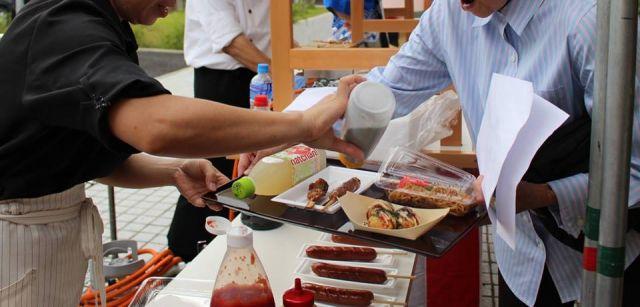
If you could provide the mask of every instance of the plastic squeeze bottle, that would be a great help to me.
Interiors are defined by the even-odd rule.
[[[295,278],[294,288],[287,290],[283,295],[283,307],[314,307],[314,294],[312,291],[306,290],[302,288],[302,284],[300,278]]]
[[[350,96],[341,133],[341,138],[356,145],[364,152],[365,158],[369,156],[377,145],[385,131],[393,115],[396,105],[395,97],[389,88],[379,83],[369,81],[365,81],[357,85],[353,90]],[[339,159],[346,167],[353,168],[358,168],[362,166],[365,161],[356,161],[340,153]]]
[[[227,234],[227,249],[217,275],[210,305],[212,307],[275,307],[275,302],[269,282],[264,269],[253,247],[253,239],[252,230],[244,226],[237,226],[232,228]]]

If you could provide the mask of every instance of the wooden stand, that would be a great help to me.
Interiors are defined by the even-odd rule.
[[[377,66],[383,66],[387,64],[391,56],[397,53],[398,48],[306,48],[294,47],[293,42],[292,11],[291,0],[271,0],[272,69],[274,110],[281,111],[292,102],[294,95],[293,85],[294,81],[293,69],[339,70],[368,70]],[[413,18],[413,0],[405,0],[405,7],[401,9],[394,9],[394,13],[401,13],[404,19],[364,20],[364,0],[352,0],[350,21],[353,41],[361,41],[366,31],[379,32],[395,32],[408,33],[412,31],[419,22]],[[470,140],[462,140],[462,134],[461,115],[455,126],[453,135],[442,140],[442,145],[451,147],[433,151],[425,151],[431,155],[459,167],[466,167],[473,168],[477,167],[475,157],[470,145]],[[425,7],[430,6],[431,0],[425,0]]]

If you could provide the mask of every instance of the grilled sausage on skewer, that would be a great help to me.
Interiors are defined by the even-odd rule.
[[[334,190],[329,194],[329,199],[323,205],[322,211],[326,211],[332,205],[337,202],[338,198],[342,197],[348,192],[353,192],[357,191],[360,187],[361,182],[358,177],[353,177],[342,184],[341,186]]]
[[[346,261],[357,261],[370,262],[377,258],[377,251],[371,248],[357,247],[333,246],[322,246],[312,245],[307,248],[306,251],[307,256],[311,258],[327,260]]]
[[[319,262],[317,263],[313,263],[311,267],[314,273],[319,276],[328,278],[375,284],[384,284],[387,280],[386,272],[384,270],[371,268],[336,265]]]
[[[361,240],[351,237],[343,235],[332,234],[331,237],[331,241],[336,243],[352,245],[366,246],[369,247],[381,247],[381,245],[376,244]]]
[[[302,285],[303,289],[313,291],[315,300],[325,302],[338,304],[352,306],[369,306],[372,302],[374,298],[374,295],[371,291],[365,290],[343,289],[339,288],[326,286],[310,283],[303,283]]]

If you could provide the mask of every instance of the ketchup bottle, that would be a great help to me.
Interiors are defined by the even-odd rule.
[[[314,295],[312,291],[307,290],[303,290],[300,278],[295,278],[295,287],[286,291],[283,296],[283,303],[284,307],[314,307]]]
[[[212,307],[275,307],[275,301],[266,274],[262,265],[253,248],[253,238],[251,229],[244,226],[232,227],[227,234],[227,250],[218,272],[214,288],[210,305]]]

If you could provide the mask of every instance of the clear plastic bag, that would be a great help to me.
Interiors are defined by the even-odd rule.
[[[397,146],[403,146],[418,151],[432,143],[440,140],[452,134],[452,127],[455,123],[456,117],[460,109],[459,99],[456,93],[452,91],[448,91],[439,95],[434,95],[406,116],[395,119],[390,122],[384,134],[376,147],[368,159],[378,161],[383,161],[387,156],[390,149]]]

